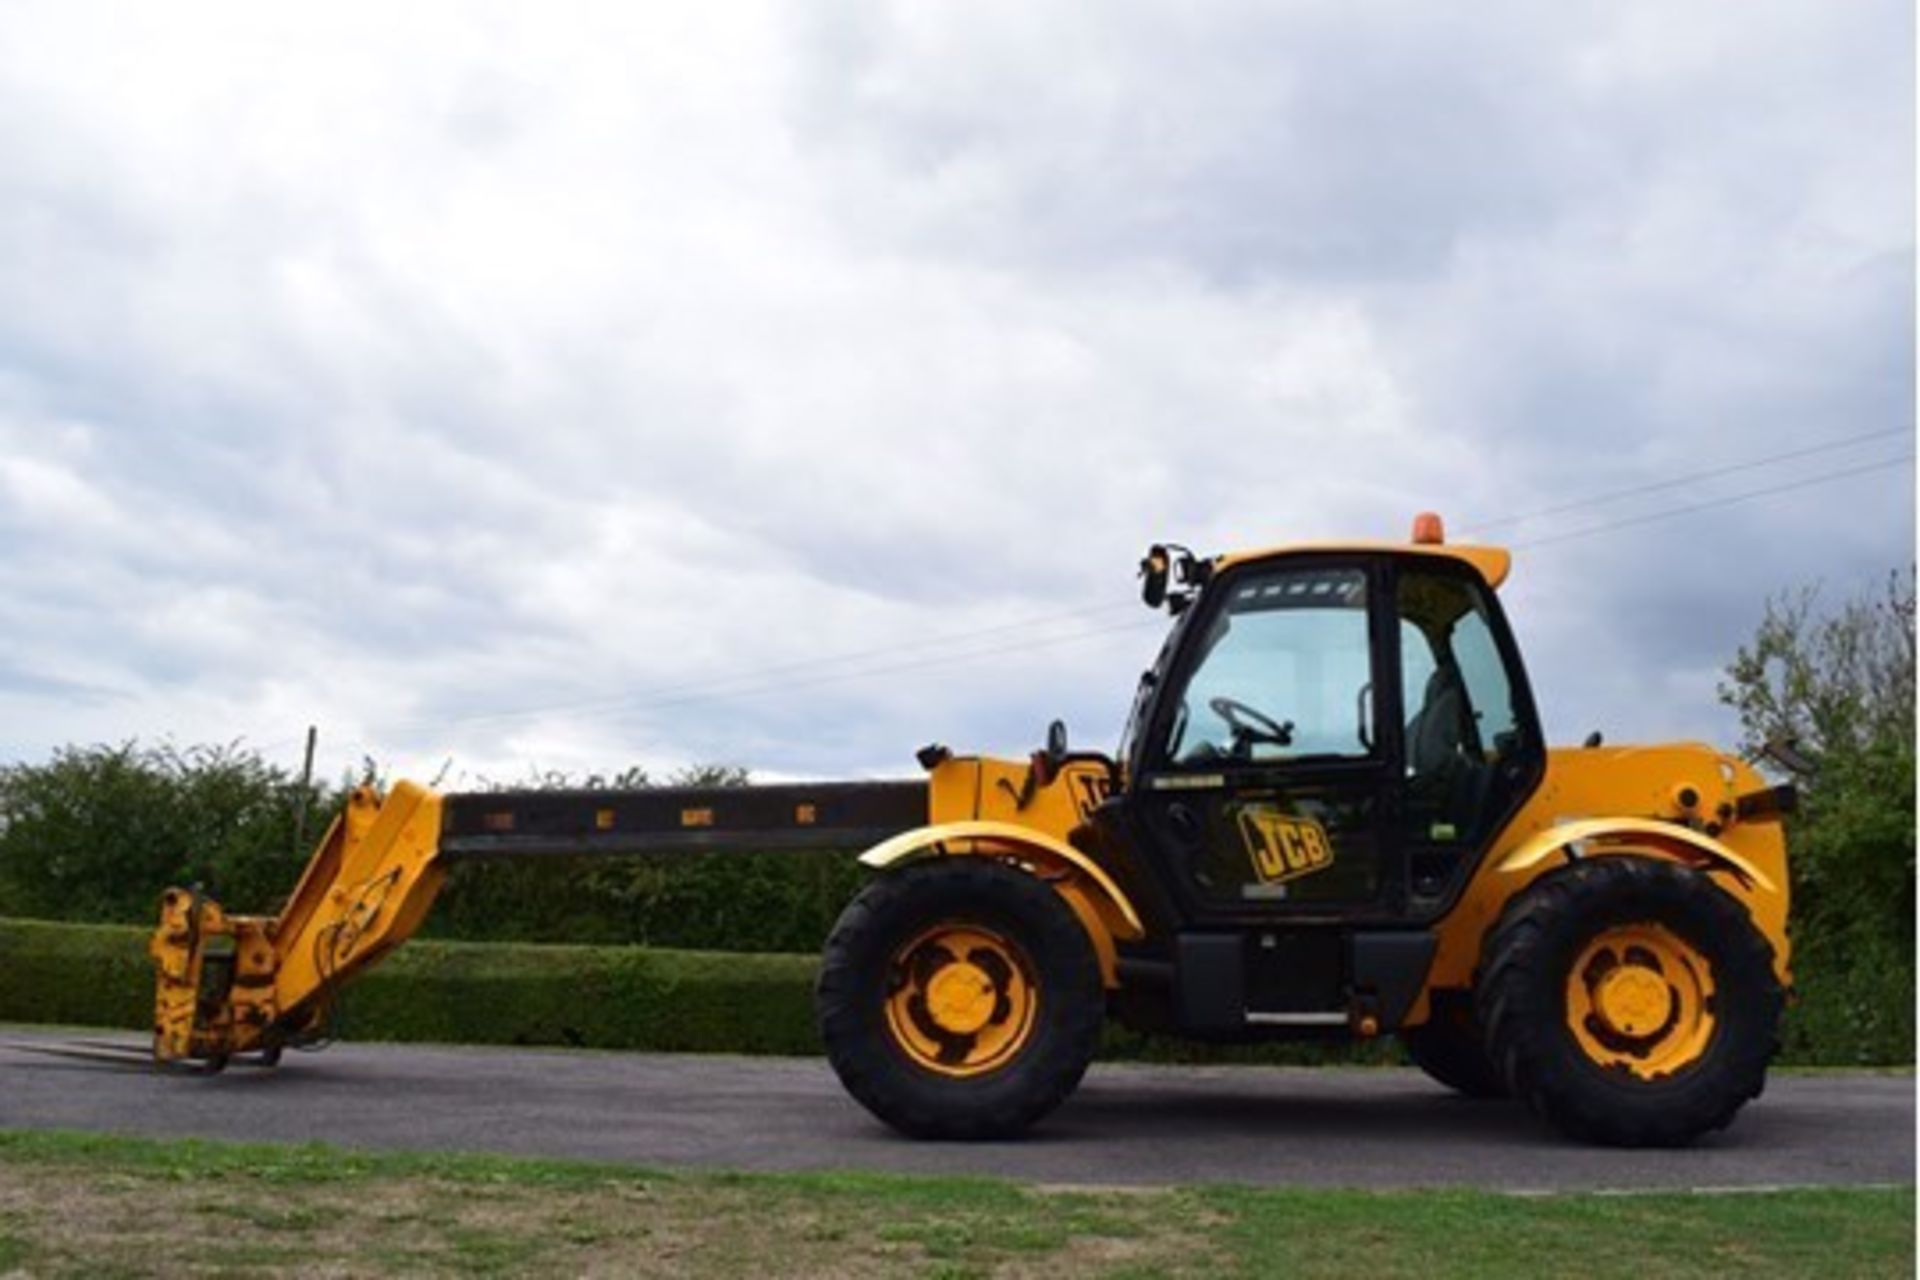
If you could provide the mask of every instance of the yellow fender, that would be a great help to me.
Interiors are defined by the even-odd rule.
[[[1715,839],[1678,824],[1648,819],[1609,818],[1583,820],[1552,826],[1534,835],[1502,859],[1497,870],[1506,873],[1526,873],[1568,846],[1592,840],[1595,846],[1580,852],[1585,856],[1649,853],[1688,862],[1704,862],[1709,869],[1729,873],[1747,889],[1770,895],[1778,890],[1774,882],[1749,859]]]
[[[985,856],[1010,860],[1036,872],[1057,890],[1078,916],[1094,944],[1106,986],[1117,986],[1115,939],[1138,940],[1145,932],[1136,908],[1110,876],[1083,852],[1049,835],[1018,824],[986,820],[966,820],[913,829],[889,839],[861,854],[860,863],[882,871],[937,856]]]

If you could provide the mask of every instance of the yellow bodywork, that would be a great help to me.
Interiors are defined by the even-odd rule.
[[[1452,910],[1433,926],[1438,948],[1424,990],[1406,1017],[1409,1025],[1425,1021],[1433,988],[1470,989],[1483,938],[1512,896],[1572,857],[1637,856],[1671,860],[1696,867],[1743,903],[1774,950],[1777,977],[1790,985],[1786,849],[1778,818],[1738,820],[1737,798],[1765,789],[1767,782],[1749,765],[1701,743],[1663,746],[1553,749],[1540,785],[1497,836]],[[1106,773],[1097,765],[1071,764],[1047,785],[1027,790],[1028,762],[967,756],[944,761],[932,774],[931,825],[898,835],[864,854],[862,862],[879,870],[934,856],[987,855],[1023,865],[1055,884],[1089,931],[1109,987],[1117,986],[1115,943],[1145,936],[1138,911],[1108,874],[1066,838],[1105,793]]]
[[[1511,554],[1506,548],[1468,543],[1421,544],[1378,541],[1343,541],[1339,542],[1306,543],[1224,554],[1214,559],[1213,568],[1216,573],[1246,563],[1295,555],[1316,553],[1339,554],[1357,553],[1426,556],[1456,560],[1471,565],[1490,586],[1497,588],[1504,582],[1511,568]]]
[[[1739,820],[1737,797],[1763,790],[1768,784],[1751,766],[1701,743],[1668,746],[1552,749],[1541,785],[1500,833],[1452,911],[1436,926],[1437,950],[1426,988],[1470,989],[1483,937],[1515,894],[1571,857],[1638,856],[1670,860],[1697,867],[1744,905],[1774,950],[1776,977],[1790,986],[1790,949],[1786,926],[1789,901],[1785,842],[1779,818]],[[1424,993],[1408,1016],[1411,1023],[1425,1020],[1428,1002]],[[1693,805],[1680,803],[1690,792]]]
[[[1622,1071],[1646,1080],[1658,1080],[1698,1061],[1706,1052],[1718,1022],[1714,1001],[1716,985],[1712,963],[1697,948],[1661,924],[1643,923],[1609,928],[1590,940],[1568,968],[1565,986],[1565,1018],[1567,1029],[1588,1059],[1610,1070]],[[1641,1042],[1642,1052],[1629,1052],[1620,1045],[1619,1037]]]
[[[169,889],[150,948],[156,964],[155,1055],[164,1060],[223,1061],[229,1053],[275,1049],[319,1031],[338,986],[413,935],[446,874],[438,858],[443,802],[426,789],[402,781],[383,799],[370,788],[358,789],[326,835],[284,910],[274,917],[232,916],[193,890]],[[1434,990],[1471,991],[1483,940],[1513,896],[1571,858],[1635,856],[1673,860],[1697,868],[1743,904],[1773,949],[1777,977],[1790,983],[1786,854],[1779,815],[1740,818],[1740,801],[1768,785],[1750,766],[1700,743],[1663,746],[1550,750],[1541,782],[1490,843],[1452,908],[1430,926],[1437,945],[1425,982],[1405,1021],[1425,1021]],[[1018,865],[1057,890],[1089,933],[1107,987],[1120,985],[1117,945],[1145,937],[1141,914],[1112,876],[1072,836],[1113,784],[1106,761],[1073,756],[1049,768],[1045,761],[945,756],[930,769],[927,823],[867,850],[861,861],[880,871],[930,857],[982,855]],[[1461,560],[1497,587],[1511,568],[1506,550],[1472,545],[1341,543],[1222,556],[1213,568],[1308,551],[1388,551]],[[1292,826],[1252,830],[1270,865],[1262,876],[1275,881],[1327,854],[1325,834]],[[1600,1014],[1630,1025],[1645,1015],[1647,995],[1623,978],[1589,994]],[[948,1021],[963,1025],[976,1012],[959,986],[936,1000]]]
[[[1696,866],[1743,904],[1773,949],[1777,978],[1790,987],[1786,850],[1780,818],[1738,819],[1738,799],[1769,786],[1749,764],[1703,743],[1551,750],[1539,786],[1497,835],[1452,909],[1432,926],[1438,946],[1427,980],[1405,1020],[1410,1026],[1427,1020],[1433,989],[1470,990],[1483,939],[1512,896],[1571,857],[1642,856]],[[948,758],[932,772],[931,827],[897,836],[864,856],[868,865],[882,868],[937,854],[985,854],[1023,863],[1057,884],[1089,931],[1109,987],[1117,986],[1115,941],[1142,937],[1138,912],[1104,870],[1068,842],[1069,833],[1106,793],[1107,775],[1100,765],[1072,763],[1046,786],[1030,787],[1028,762],[983,757]],[[1222,556],[1213,562],[1216,572],[1249,561],[1308,552],[1379,551],[1450,558],[1469,564],[1496,589],[1508,576],[1512,558],[1506,549],[1471,544],[1350,543],[1302,545]]]
[[[1789,895],[1784,832],[1778,815],[1742,821],[1738,816],[1738,798],[1765,790],[1768,782],[1746,762],[1700,742],[1664,745],[1550,749],[1541,783],[1498,834],[1454,907],[1434,927],[1438,948],[1422,992],[1406,1018],[1409,1025],[1425,1021],[1433,989],[1470,989],[1483,938],[1513,895],[1572,856],[1643,856],[1677,861],[1700,868],[1744,905],[1774,951],[1776,977],[1790,988]],[[1310,552],[1374,552],[1451,558],[1471,565],[1492,588],[1500,587],[1511,570],[1511,555],[1505,548],[1459,543],[1340,542],[1321,545],[1302,544],[1224,555],[1214,561],[1216,572],[1247,562]]]
[[[1032,962],[1018,941],[982,926],[944,924],[931,928],[898,949],[890,964],[907,979],[888,996],[885,1013],[889,1034],[898,1048],[923,1070],[955,1078],[979,1076],[1005,1065],[1025,1048],[1036,1021],[1039,1001]],[[1004,1017],[994,1016],[1001,1005],[1007,1010]],[[966,1047],[956,1052],[956,1040]]]
[[[436,861],[441,819],[441,797],[417,785],[400,781],[383,800],[370,788],[357,789],[324,837],[284,910],[274,917],[228,916],[217,904],[188,889],[171,889],[163,896],[161,921],[148,945],[156,965],[155,1055],[161,1060],[222,1060],[231,1053],[278,1048],[285,1040],[314,1029],[339,985],[411,936],[427,912],[445,874]],[[231,982],[216,981],[216,970],[231,964]]]
[[[931,772],[929,805],[931,824],[889,839],[860,856],[863,864],[880,870],[935,856],[987,856],[1018,864],[1049,882],[1062,896],[1090,934],[1106,985],[1118,986],[1115,940],[1139,940],[1145,933],[1139,914],[1122,890],[1092,858],[1067,842],[1068,834],[1106,793],[1107,775],[1103,766],[1071,762],[1044,785],[1030,780],[1032,764],[985,757],[947,758]]]

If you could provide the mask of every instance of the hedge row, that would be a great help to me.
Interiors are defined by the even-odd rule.
[[[455,864],[423,928],[428,936],[462,941],[626,945],[735,952],[814,953],[821,948],[839,914],[872,874],[846,852],[778,851],[548,858]]]
[[[806,1055],[820,1052],[811,1009],[814,957],[605,947],[459,943],[416,939],[351,984],[345,995],[340,1031],[347,1039],[574,1046],[613,1049]],[[142,928],[0,919],[0,1020],[143,1028],[150,1017],[151,971]],[[1889,967],[1867,981],[1864,969],[1829,970],[1814,963],[1799,969],[1799,1001],[1788,1013],[1781,1062],[1800,1065],[1895,1065],[1913,1062],[1912,972]],[[1136,1036],[1112,1027],[1104,1056],[1164,1061],[1377,1062],[1395,1059],[1395,1045],[1279,1044],[1254,1047],[1210,1046]]]
[[[815,957],[613,947],[462,943],[415,939],[345,988],[337,1032],[348,1040],[567,1046],[630,1050],[812,1055],[821,1051],[811,1012]],[[150,1019],[152,977],[143,928],[0,919],[0,1021],[144,1028]],[[1396,1052],[1392,1045],[1280,1044],[1253,1047],[1192,1045],[1110,1029],[1103,1052],[1108,1057],[1187,1062],[1253,1061],[1307,1063],[1390,1060]]]
[[[414,940],[355,981],[345,991],[339,1032],[347,1038],[767,1054],[812,1054],[820,1050],[811,1012],[812,956],[744,955],[610,947],[501,945]],[[147,931],[131,927],[0,920],[0,1020],[144,1028],[151,1018],[152,972],[145,950]]]
[[[425,935],[355,988],[348,1010],[352,1035],[661,1046],[707,1043],[685,1027],[703,1028],[719,1014],[691,1007],[696,998],[729,1007],[736,985],[764,972],[734,953],[765,953],[780,974],[816,951],[868,874],[851,856],[826,852],[538,860],[456,865],[423,930]],[[272,913],[296,881],[306,853],[292,839],[298,780],[245,749],[138,747],[63,748],[47,763],[0,766],[0,916],[137,924],[151,919],[157,894],[168,884],[199,882],[235,912]],[[1856,1065],[1914,1060],[1912,732],[1888,732],[1890,747],[1828,761],[1792,831],[1798,1000],[1784,1031],[1786,1061]],[[812,1049],[798,980],[774,1022],[746,1025],[722,1047]],[[145,976],[136,946],[129,971],[110,975],[124,1002],[112,1015],[72,1019],[142,1025]],[[106,1000],[105,979],[87,984],[100,990],[0,997],[0,1016],[24,1017],[33,1000]],[[471,1006],[506,1002],[501,987],[552,991],[529,1000],[524,1028],[506,1009],[486,1012],[484,1026]],[[1193,1059],[1202,1052],[1114,1036],[1112,1052]],[[632,770],[609,778],[536,778],[525,785],[577,784],[633,789],[650,781]],[[711,786],[741,782],[740,770],[706,769],[674,781]],[[338,787],[306,791],[316,826],[341,796]],[[440,939],[490,944],[591,944],[501,949],[447,947]],[[620,1013],[587,1012],[606,992],[635,1007]],[[650,1013],[665,990],[686,1012]],[[728,959],[669,959],[677,953],[729,953]],[[1300,1060],[1299,1049],[1256,1056]]]
[[[0,916],[138,925],[152,918],[158,896],[167,886],[197,884],[235,913],[274,914],[297,882],[313,841],[345,800],[343,786],[303,785],[285,770],[246,749],[205,746],[182,749],[128,745],[62,748],[47,762],[0,765]],[[751,852],[567,857],[456,864],[425,926],[426,936],[464,941],[626,945],[735,952],[815,953],[868,873],[847,852]],[[575,785],[637,790],[653,784],[637,769],[606,777],[539,777],[516,784],[537,787]],[[743,783],[744,770],[703,765],[670,779],[675,785],[724,786]],[[295,815],[304,801],[310,812],[305,843],[294,840]]]

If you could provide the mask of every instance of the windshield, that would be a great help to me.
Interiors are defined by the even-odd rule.
[[[1224,607],[1215,611],[1182,687],[1160,754],[1175,767],[1261,762],[1316,757],[1364,758],[1371,753],[1369,725],[1371,662],[1365,573],[1356,568],[1291,567],[1237,577]]]
[[[1175,618],[1151,667],[1141,674],[1118,748],[1117,761],[1130,768],[1133,750],[1142,739],[1146,730],[1145,719],[1153,703],[1152,694],[1164,677],[1169,664],[1190,619],[1199,612],[1197,599]]]

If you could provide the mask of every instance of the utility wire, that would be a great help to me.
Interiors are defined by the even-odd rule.
[[[1546,546],[1602,533],[1656,522],[1696,512],[1729,506],[1756,499],[1785,493],[1841,479],[1881,470],[1914,460],[1915,454],[1907,453],[1871,463],[1806,477],[1786,483],[1638,516],[1512,544],[1516,549]]]
[[[1911,435],[1911,426],[1857,435],[1730,465],[1677,476],[1668,480],[1613,491],[1477,523],[1464,532],[1477,536],[1488,530],[1538,518],[1560,514],[1652,493],[1681,488],[1706,480],[1753,470],[1782,462],[1811,456],[1897,435]]]
[[[1114,634],[1163,629],[1161,619],[1156,618],[973,650],[965,653],[937,655],[917,660],[829,673],[798,680],[774,682],[746,689],[691,693],[673,697],[646,700],[608,709],[605,713],[617,718],[687,703],[782,692],[849,680],[962,663],[985,658],[1078,642]]]
[[[1136,607],[1130,602],[1109,602],[991,626],[902,641],[887,646],[786,661],[724,676],[706,677],[618,695],[438,719],[436,726],[470,726],[564,714],[621,716],[693,702],[760,694],[975,660],[1160,625],[1157,621],[1101,628],[1049,637],[1027,637],[1014,644],[933,656],[911,661],[768,683],[768,678],[904,653],[935,650],[1012,632],[1027,633],[1054,623],[1084,619]],[[1905,427],[1855,435],[1731,465],[1592,496],[1477,523],[1468,531],[1476,535],[1490,529],[1681,487],[1911,432]],[[1893,466],[1914,458],[1909,454],[1726,497],[1512,544],[1516,549],[1539,547],[1774,495]],[[403,729],[427,723],[417,719],[394,726]]]
[[[793,660],[720,676],[711,676],[574,702],[481,713],[434,720],[437,725],[475,725],[562,714],[588,714],[624,710],[637,701],[648,705],[667,704],[741,692],[732,686],[765,682],[767,677],[929,649],[942,649],[1006,633],[1030,633],[1059,622],[1082,619],[1139,607],[1129,602],[1109,602],[1075,610],[939,636],[911,639],[889,646]],[[1047,644],[1127,629],[1121,626],[1051,638],[1029,638],[1014,648]],[[935,660],[967,660],[969,653],[942,655]],[[864,674],[875,669],[866,667],[849,674]],[[424,721],[403,722],[397,727],[408,727]],[[1006,652],[1010,649],[993,649],[986,652]]]
[[[977,650],[957,655],[940,655],[913,661],[832,674],[799,681],[780,682],[755,688],[650,699],[620,709],[621,714],[635,713],[719,697],[745,696],[803,688],[845,680],[945,665],[1121,632],[1161,628],[1157,618],[1147,622],[1133,623]],[[1833,471],[1783,484],[1515,544],[1516,547],[1538,547],[1779,494],[1884,469],[1914,460],[1914,454],[1904,454],[1869,464]]]
[[[746,687],[698,691],[663,697],[645,696],[615,704],[572,713],[578,717],[618,719],[690,703],[780,693],[850,680],[955,664],[1084,641],[1110,635],[1161,629],[1162,623],[1156,618],[1032,639],[953,654],[941,654],[916,660],[815,675],[807,678],[759,684]],[[471,723],[455,717],[438,723],[447,724]],[[361,754],[364,748],[356,744],[355,755]],[[261,748],[262,754],[270,754],[270,748]]]
[[[620,715],[635,714],[696,701],[779,692],[847,680],[946,665],[1122,632],[1161,627],[1158,618],[1150,621],[1103,628],[982,649],[960,654],[938,655],[917,660],[747,688],[645,699],[614,709]],[[1911,453],[1803,478],[1791,482],[1514,544],[1516,548],[1544,546],[1776,495],[1892,467],[1914,459]]]
[[[1027,631],[1056,622],[1096,616],[1134,607],[1129,601],[1084,607],[1056,614],[990,627],[901,642],[887,647],[788,661],[727,676],[706,677],[627,694],[602,696],[572,704],[556,704],[455,717],[438,724],[470,726],[568,713],[590,713],[638,705],[655,706],[738,692],[733,686],[764,681],[766,677],[966,643],[985,636]],[[1562,503],[1555,506],[1480,523],[1473,528],[1473,533],[1547,515],[1560,514],[1647,493],[1666,491],[1720,475],[1734,474],[1910,432],[1904,427],[1846,437],[1721,468]],[[1578,532],[1549,539],[1529,541],[1516,546],[1533,546],[1587,534]],[[1035,641],[1027,639],[1014,649],[1034,647]],[[913,667],[938,665],[937,661],[927,661]],[[952,660],[967,661],[969,655],[959,654]],[[871,668],[863,668],[859,674],[877,673]],[[683,700],[675,696],[684,693],[694,696]]]

